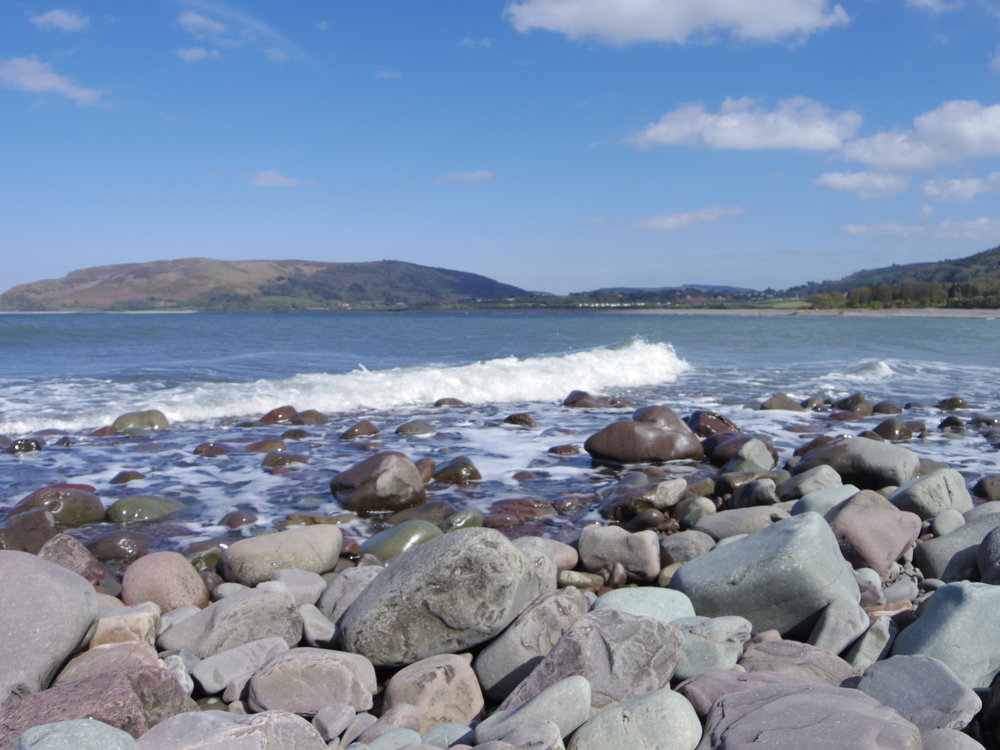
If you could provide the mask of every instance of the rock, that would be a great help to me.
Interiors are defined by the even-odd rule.
[[[811,491],[795,502],[790,511],[790,515],[797,515],[807,512],[814,512],[824,515],[830,510],[842,502],[852,497],[860,491],[855,485],[845,485],[833,486],[817,490]]]
[[[148,642],[127,641],[95,646],[74,656],[59,672],[52,684],[54,686],[119,670],[141,667],[159,667],[160,663],[156,652]]]
[[[436,525],[430,522],[421,520],[410,520],[384,530],[370,537],[361,544],[361,554],[371,554],[383,562],[387,562],[394,557],[412,547],[442,535],[442,530]]]
[[[64,684],[27,696],[19,702],[6,705],[0,712],[0,747],[10,747],[23,732],[31,727],[56,721],[90,718],[96,719],[138,737],[163,720],[178,713],[197,710],[197,706],[185,693],[175,678],[163,668],[142,667],[133,669],[110,672]]]
[[[659,541],[656,532],[648,530],[632,534],[618,526],[600,526],[592,523],[582,529],[577,546],[580,557],[580,564],[586,571],[600,573],[609,570],[614,563],[621,563],[632,580],[654,581],[661,568],[660,561]]]
[[[549,719],[556,722],[564,738],[585,722],[591,714],[591,684],[584,675],[572,675],[552,683],[527,700],[512,708],[500,707],[476,726],[474,731],[475,741],[480,744],[503,737],[518,727],[542,719]]]
[[[254,672],[248,683],[247,704],[252,711],[282,710],[310,717],[327,705],[338,704],[350,705],[358,711],[368,710],[372,707],[377,685],[374,667],[364,656],[325,649],[302,647],[281,652],[272,657],[261,667]]]
[[[484,705],[483,693],[466,655],[443,654],[426,658],[399,670],[386,682],[383,699],[383,708],[388,709],[401,704],[409,704],[416,707],[420,715],[418,731],[424,733],[436,726],[447,723],[469,724],[478,716]]]
[[[107,511],[108,520],[117,523],[154,521],[166,518],[176,513],[185,507],[183,503],[172,499],[147,496],[132,496],[114,502]]]
[[[290,593],[286,591],[258,591],[250,589],[227,596],[168,628],[159,636],[158,644],[162,650],[185,649],[203,659],[226,650],[269,636],[281,636],[290,647],[297,645],[302,636],[302,620]]]
[[[568,745],[568,750],[606,750],[610,748],[627,748],[631,750],[694,750],[701,738],[702,730],[699,718],[690,703],[681,695],[666,687],[640,695],[605,709],[593,716],[574,733]]]
[[[37,552],[38,557],[61,566],[81,576],[93,585],[110,576],[110,571],[87,550],[85,546],[73,537],[63,533],[59,533],[48,539]]]
[[[703,738],[697,750],[733,750],[758,744],[758,738],[767,737],[766,746],[769,750],[842,750],[847,747],[853,750],[921,750],[922,746],[919,729],[892,710],[859,691],[822,685],[787,684],[763,686],[722,696],[708,713]]]
[[[572,675],[583,675],[591,685],[591,710],[596,711],[639,694],[667,686],[681,658],[683,638],[679,630],[671,625],[649,618],[609,609],[590,612],[572,624],[538,665],[511,693],[500,706],[500,710],[517,708],[533,698],[546,688]]]
[[[695,617],[695,611],[689,598],[679,591],[648,586],[615,589],[598,597],[591,607],[591,611],[611,609],[652,618],[668,624],[676,619]]]
[[[151,535],[135,531],[115,530],[96,536],[86,544],[86,548],[99,560],[104,561],[122,560],[129,561],[136,559],[147,551],[157,540]]]
[[[6,705],[10,699],[36,692],[48,686],[56,672],[69,657],[88,643],[96,628],[98,613],[97,596],[92,586],[80,576],[62,567],[24,552],[14,551],[0,551],[0,578],[4,583],[0,588],[0,652],[0,706]]]
[[[703,532],[718,540],[744,534],[750,534],[789,518],[789,513],[780,507],[764,506],[727,510],[708,515],[698,521],[694,526],[694,530]]]
[[[860,593],[849,566],[844,560],[832,531],[820,515],[807,513],[780,522],[734,542],[720,546],[682,565],[674,575],[669,586],[688,595],[699,615],[708,616],[739,615],[751,621],[756,632],[776,628],[780,633],[808,635],[822,611],[830,602],[840,598],[860,599]]]
[[[263,424],[277,424],[283,422],[289,422],[298,415],[298,411],[294,406],[288,405],[283,405],[272,409],[262,416],[258,421]]]
[[[279,439],[264,439],[266,440],[257,441],[247,444],[245,450],[249,452],[263,453],[268,454],[285,451],[287,447],[284,441]]]
[[[387,451],[371,457],[336,475],[331,481],[331,492],[341,503],[344,509],[362,514],[384,512],[393,512],[424,503],[426,498],[423,482],[417,468],[409,458],[402,453]]]
[[[458,456],[439,467],[433,474],[433,480],[440,483],[455,484],[462,484],[475,481],[480,481],[482,477],[479,471],[467,456]]]
[[[476,657],[473,667],[485,694],[493,701],[499,701],[506,697],[517,684],[522,681],[550,650],[572,624],[586,614],[590,605],[588,598],[577,588],[569,587],[541,595],[534,601],[498,636],[484,647]]]
[[[508,415],[504,420],[504,424],[509,424],[528,427],[536,427],[537,423],[533,416],[530,413],[522,412]]]
[[[732,432],[737,433],[741,430],[730,420],[726,417],[713,411],[697,410],[685,419],[686,424],[694,431],[697,436],[703,438],[721,432]]]
[[[695,530],[687,530],[673,534],[660,536],[661,561],[667,565],[674,563],[682,563],[697,557],[713,548],[716,544],[715,539],[708,534]]]
[[[395,430],[395,434],[406,436],[421,436],[434,434],[436,431],[433,425],[428,422],[421,420],[415,420],[398,426]]]
[[[338,561],[342,542],[341,530],[335,525],[317,524],[239,540],[224,550],[222,556],[223,573],[226,579],[250,586],[272,579],[277,570],[290,568],[322,573],[332,570]]]
[[[771,396],[760,405],[760,409],[765,410],[776,410],[799,411],[805,410],[799,403],[790,397],[783,393],[778,393]]]
[[[238,715],[216,710],[176,715],[156,726],[139,739],[139,750],[228,750],[237,748],[262,749],[326,750],[326,744],[317,731],[307,720],[290,712],[275,711],[246,715]]]
[[[202,578],[186,558],[176,552],[163,551],[151,553],[129,564],[122,579],[122,599],[128,606],[153,601],[163,613],[182,606],[192,605],[202,608],[209,604],[208,591]]]
[[[368,420],[361,420],[350,427],[340,435],[340,439],[354,439],[360,437],[370,437],[379,434],[379,429],[375,424]]]
[[[932,521],[931,525],[933,533],[937,536],[943,536],[959,528],[965,524],[966,520],[963,514],[956,510],[950,508],[937,514]]]
[[[164,414],[160,410],[152,409],[123,414],[114,420],[112,428],[116,433],[158,431],[168,429],[170,425]]]
[[[160,608],[152,601],[132,606],[118,607],[101,610],[96,629],[90,641],[90,648],[106,644],[136,641],[153,645],[160,615]]]
[[[477,508],[467,508],[467,509],[453,513],[438,524],[439,528],[446,533],[461,528],[482,527],[484,522],[484,516],[482,511]]]
[[[721,696],[769,685],[810,684],[808,680],[788,674],[762,671],[746,672],[738,668],[721,671],[711,671],[700,674],[677,685],[676,691],[687,699],[703,721],[714,704]]]
[[[104,520],[106,511],[101,501],[95,493],[75,487],[62,485],[57,485],[37,490],[26,496],[7,512],[8,523],[17,515],[41,508],[50,512],[57,523],[63,526],[78,526],[96,523]]]
[[[1000,475],[992,475],[981,478],[973,488],[973,492],[979,497],[988,502],[1000,501]]]
[[[14,746],[14,750],[138,750],[136,740],[128,733],[100,721],[86,718],[37,725],[25,731]]]
[[[915,514],[900,510],[881,495],[870,490],[863,490],[826,513],[825,518],[833,530],[844,558],[855,568],[868,567],[877,571],[884,582],[893,579],[892,564],[912,551],[921,530],[921,518]]]
[[[982,701],[976,693],[961,682],[947,665],[932,657],[920,655],[898,655],[874,664],[865,671],[854,687],[895,710],[904,718],[914,723],[922,731],[934,729],[964,729],[982,708]]]
[[[901,509],[917,514],[921,519],[930,519],[946,509],[954,509],[963,514],[972,509],[973,505],[963,477],[954,469],[944,468],[907,482],[889,497],[889,501]]]
[[[752,437],[740,447],[735,454],[725,465],[723,469],[724,472],[744,472],[769,471],[774,467],[776,462],[770,448],[762,441]]]
[[[947,584],[938,589],[922,605],[918,619],[900,632],[892,647],[892,655],[905,655],[920,654],[936,658],[950,667],[961,681],[971,688],[987,688],[1000,669],[1000,621],[994,615],[1000,605],[1000,588],[981,583],[960,582]]]
[[[393,559],[382,573],[365,588],[340,619],[341,637],[346,650],[367,656],[377,666],[402,666],[436,654],[461,651],[489,640],[503,630],[526,605],[541,593],[555,588],[554,567],[551,561],[532,560],[494,529],[469,528],[457,530],[410,549]]]
[[[596,458],[626,463],[645,461],[667,461],[683,459],[700,460],[704,454],[704,450],[698,438],[676,414],[666,407],[656,406],[637,410],[633,415],[633,420],[613,423],[588,438],[584,446],[585,450]]]
[[[38,554],[45,544],[58,534],[56,522],[51,512],[43,508],[36,508],[12,515],[5,521],[0,529],[0,549],[5,549],[28,552],[32,554]]]
[[[914,551],[914,562],[926,578],[936,578],[949,582],[975,578],[980,571],[979,558],[981,544],[994,529],[1000,527],[1000,514],[988,514],[973,518],[962,526],[946,535],[925,541],[917,546]]]
[[[955,730],[945,729],[936,729],[921,732],[923,750],[985,750],[984,746],[967,735]]]
[[[743,485],[734,493],[724,501],[723,510],[729,510],[763,506],[771,506],[777,504],[779,501],[774,480],[767,477],[753,480]]]
[[[789,674],[810,681],[837,687],[845,680],[858,677],[858,673],[844,660],[824,649],[796,641],[782,640],[764,640],[751,646],[745,650],[739,662],[741,666],[749,672],[759,671]]]
[[[948,411],[969,408],[968,404],[964,398],[960,396],[955,396],[940,401],[936,404],[936,408]]]
[[[855,641],[843,654],[843,658],[853,667],[860,672],[866,669],[880,659],[887,657],[891,650],[894,641],[898,633],[898,628],[888,616],[879,616],[871,625],[866,632]]]
[[[304,426],[319,425],[329,422],[329,418],[324,414],[314,409],[308,409],[297,413],[291,420],[291,424]],[[290,432],[302,432],[300,431],[287,431],[286,435]]]
[[[199,661],[191,669],[191,675],[198,683],[204,693],[210,695],[221,693],[225,688],[236,681],[242,686],[256,670],[277,654],[289,650],[289,646],[283,638],[273,636],[252,641],[228,650],[222,651]]]
[[[878,435],[886,440],[893,441],[905,441],[911,439],[913,434],[912,429],[908,424],[898,417],[891,417],[878,424],[873,430]]]
[[[342,615],[361,592],[384,569],[376,565],[366,565],[353,568],[348,568],[337,575],[330,583],[321,596],[317,604],[320,611],[333,622],[337,623]]]
[[[850,598],[845,598],[832,601],[823,612],[808,639],[809,644],[827,651],[832,654],[839,654],[868,630],[870,623],[867,613],[856,601]]]
[[[708,671],[725,670],[734,667],[742,654],[744,644],[750,639],[752,626],[744,617],[728,616],[711,618],[695,616],[673,620],[671,624],[680,630],[684,639],[682,657],[673,678],[675,681],[686,680]]]
[[[903,447],[859,437],[833,441],[807,452],[792,473],[799,474],[822,464],[829,465],[837,471],[844,483],[853,484],[863,489],[877,489],[887,486],[898,486],[916,478],[919,466],[919,459],[915,453]]]
[[[296,605],[300,606],[307,605],[314,605],[324,592],[327,586],[326,580],[316,572],[290,568],[277,571],[271,581],[260,584],[257,588],[282,587],[290,592]]]
[[[812,492],[832,487],[840,487],[843,483],[839,474],[831,467],[825,464],[821,464],[807,471],[790,477],[777,485],[777,493],[780,500],[785,501],[799,499]]]

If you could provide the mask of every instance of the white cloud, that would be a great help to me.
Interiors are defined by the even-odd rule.
[[[868,172],[856,172],[852,173],[836,172],[830,172],[822,175],[814,181],[818,185],[834,190],[853,193],[864,199],[876,199],[890,197],[907,190],[908,179],[899,175],[891,175]]]
[[[66,32],[77,32],[89,26],[89,17],[61,9],[53,9],[30,18],[31,22],[40,28],[57,29]]]
[[[713,206],[694,211],[674,214],[663,215],[646,218],[635,221],[633,227],[654,231],[672,231],[685,229],[699,224],[716,222],[745,214],[745,209],[738,206],[729,207],[719,206]]]
[[[763,109],[757,99],[743,98],[725,98],[717,114],[707,112],[702,104],[683,105],[629,138],[629,142],[643,149],[657,145],[703,146],[718,149],[759,150],[768,149],[829,150],[840,148],[846,138],[851,137],[860,125],[861,117],[854,111],[832,112],[818,102],[802,97],[780,100],[774,110]]]
[[[319,30],[326,30],[330,28],[330,24],[325,20],[321,20],[315,24],[315,28]]]
[[[927,231],[923,225],[886,222],[873,224],[853,224],[842,226],[841,230],[848,234],[856,236],[897,236],[902,237],[923,234]]]
[[[924,195],[935,200],[950,202],[960,202],[972,200],[976,195],[983,193],[995,193],[1000,192],[1000,172],[993,172],[985,178],[964,178],[927,180],[922,184],[921,189]]]
[[[401,79],[403,76],[402,72],[396,70],[386,69],[381,69],[374,74],[375,78],[388,80]]]
[[[461,40],[460,44],[463,46],[474,47],[491,48],[493,43],[491,39],[485,37],[477,39],[467,36]]]
[[[258,187],[277,187],[292,188],[296,187],[316,185],[318,181],[311,179],[298,179],[282,175],[273,170],[267,170],[254,173],[251,178],[251,185]]]
[[[249,46],[273,61],[298,60],[308,60],[309,56],[298,46],[272,27],[253,16],[217,0],[178,0],[189,7],[179,15],[179,24],[197,39],[207,41],[226,48]]]
[[[196,36],[202,36],[215,37],[223,35],[227,33],[227,26],[224,24],[201,14],[190,10],[186,10],[181,13],[178,20],[182,27],[190,33]]]
[[[907,0],[908,5],[928,10],[932,12],[941,12],[955,10],[961,7],[963,3],[959,0],[955,0],[951,3],[946,0]]]
[[[274,62],[287,62],[289,58],[288,54],[280,48],[272,47],[264,50],[264,54],[266,58]]]
[[[995,243],[1000,242],[1000,219],[982,217],[977,219],[965,221],[945,221],[938,224],[934,229],[935,235],[942,238],[953,239],[963,239]]]
[[[496,174],[488,170],[477,170],[475,171],[470,171],[449,173],[441,175],[436,178],[436,182],[441,183],[463,183],[483,181],[492,179]]]
[[[70,99],[81,106],[94,106],[103,94],[99,91],[81,86],[68,77],[56,73],[50,65],[34,58],[15,57],[0,61],[0,85],[14,89],[36,93],[55,93]]]
[[[219,59],[221,56],[218,50],[210,50],[200,47],[193,47],[191,48],[185,48],[177,49],[176,54],[183,60],[187,62],[195,62],[208,59]]]
[[[594,38],[605,43],[618,45],[645,42],[683,43],[691,38],[727,31],[737,38],[768,41],[801,36],[848,23],[848,14],[839,4],[831,6],[828,0],[654,0],[519,0],[507,6],[505,13],[517,30],[524,33],[538,28],[561,33],[572,39]]]
[[[958,164],[968,158],[1000,156],[1000,105],[984,106],[977,101],[952,100],[913,119],[913,129],[886,131],[845,144],[843,151],[847,157],[880,171],[921,171],[945,164]]]

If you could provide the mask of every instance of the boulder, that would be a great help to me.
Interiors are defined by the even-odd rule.
[[[900,486],[916,477],[919,469],[919,459],[916,454],[904,447],[885,442],[880,442],[862,437],[853,437],[829,442],[805,453],[792,473],[799,474],[824,464],[836,470],[845,484],[853,484],[863,489],[878,489],[888,486]]]
[[[302,647],[279,652],[254,672],[248,683],[247,705],[253,711],[281,710],[307,716],[314,715],[325,706],[336,704],[350,705],[358,711],[365,711],[372,707],[377,685],[374,667],[367,659],[359,655],[325,649]]]
[[[103,722],[88,718],[84,718],[37,725],[25,731],[14,746],[14,750],[137,750],[138,746],[135,739],[128,733]]]
[[[783,634],[808,635],[822,611],[831,602],[842,597],[860,601],[860,592],[849,565],[844,559],[831,529],[821,516],[812,512],[786,519],[740,539],[717,547],[695,559],[681,565],[671,580],[670,587],[687,594],[699,615],[711,617],[735,614],[752,621],[755,633],[774,628]]]
[[[139,738],[139,750],[234,750],[238,748],[267,749],[324,750],[327,746],[317,730],[304,718],[288,712],[275,711],[246,715],[240,715],[219,711],[205,711],[178,715],[164,721]]]
[[[26,496],[7,512],[8,523],[17,515],[41,508],[50,512],[55,522],[63,526],[79,526],[104,521],[106,511],[99,497],[91,491],[78,487],[63,485],[56,485],[37,490]]]
[[[585,450],[596,458],[625,463],[648,461],[666,461],[684,459],[700,460],[704,454],[704,450],[696,435],[674,412],[663,405],[636,410],[632,420],[613,423],[588,438],[584,446]]]
[[[954,469],[942,468],[903,484],[889,498],[890,502],[899,508],[916,514],[923,519],[930,519],[945,510],[952,509],[964,514],[974,506],[962,475]]]
[[[126,570],[122,580],[122,599],[127,606],[150,601],[157,604],[162,612],[167,612],[182,606],[192,605],[202,608],[209,604],[208,592],[204,581],[188,560],[178,553],[169,551],[161,551],[148,554],[131,563]]]
[[[914,562],[926,578],[936,578],[947,582],[951,582],[976,578],[981,571],[980,562],[980,552],[982,544],[989,534],[1000,527],[1000,514],[988,514],[972,518],[967,523],[947,534],[923,542],[914,549]]]
[[[402,666],[436,654],[458,652],[490,640],[500,632],[537,596],[555,588],[555,567],[550,558],[530,558],[494,529],[468,528],[454,531],[408,550],[395,558],[358,596],[340,619],[341,640],[346,650],[365,655],[377,666]]]
[[[619,704],[604,709],[591,718],[574,733],[566,750],[606,750],[610,748],[627,748],[631,750],[694,750],[702,736],[702,727],[698,716],[689,702],[681,695],[665,687],[631,698]]]
[[[113,421],[112,428],[116,433],[158,431],[169,428],[169,422],[163,413],[156,409],[124,413]]]
[[[881,495],[871,490],[863,490],[826,513],[825,518],[833,530],[844,558],[856,568],[868,567],[877,571],[884,582],[893,578],[892,565],[912,549],[921,530],[921,518],[913,513],[900,510]]]
[[[251,586],[271,579],[279,569],[297,569],[323,573],[333,570],[338,560],[342,542],[342,533],[335,524],[316,524],[239,540],[224,550],[221,559],[224,577],[228,580]]]
[[[469,724],[478,716],[484,705],[484,697],[475,673],[469,663],[469,655],[444,654],[426,658],[397,671],[386,683],[383,696],[383,709],[388,710],[396,706],[408,704],[415,707],[420,715],[418,731],[425,732],[436,726],[447,723]]]
[[[4,550],[0,552],[0,631],[0,706],[6,705],[10,699],[23,696],[46,688],[57,671],[71,655],[86,646],[96,629],[98,617],[98,598],[91,584],[78,575],[60,566],[24,552]]]
[[[341,503],[344,509],[362,514],[394,512],[426,502],[426,494],[420,473],[415,464],[403,453],[387,451],[375,455],[336,475],[331,481],[331,492]]]
[[[672,620],[671,624],[680,630],[684,639],[682,657],[674,676],[674,680],[686,680],[705,672],[730,669],[736,665],[743,651],[744,645],[751,637],[751,623],[743,617],[729,616],[711,618],[694,616]]]
[[[809,470],[790,477],[776,486],[779,499],[783,501],[796,500],[814,491],[832,487],[841,486],[843,483],[839,474],[830,465],[822,464]]]
[[[749,672],[758,671],[787,674],[813,682],[821,683],[836,687],[846,680],[858,677],[858,672],[842,659],[826,650],[796,641],[780,639],[778,640],[763,640],[747,648],[740,659],[739,665]]]

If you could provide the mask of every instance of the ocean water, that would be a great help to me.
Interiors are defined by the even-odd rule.
[[[804,441],[821,434],[855,434],[878,423],[879,417],[842,424],[821,413],[759,411],[755,406],[775,392],[835,398],[862,391],[873,401],[921,402],[903,415],[928,424],[927,437],[906,444],[922,456],[947,462],[962,471],[970,485],[985,474],[1000,473],[1000,456],[979,433],[949,434],[935,429],[945,414],[932,406],[941,399],[961,394],[972,407],[958,415],[1000,414],[1000,320],[972,318],[912,318],[616,314],[610,313],[344,313],[338,314],[122,314],[0,315],[0,434],[13,438],[44,434],[42,451],[0,457],[4,487],[0,505],[10,506],[34,489],[63,481],[93,485],[106,504],[129,495],[157,495],[181,500],[186,508],[168,524],[146,525],[161,547],[180,547],[230,533],[216,524],[229,509],[250,509],[260,517],[257,526],[237,533],[252,533],[298,510],[333,514],[340,509],[326,488],[332,475],[380,449],[401,450],[415,459],[430,457],[440,464],[458,455],[468,455],[484,477],[472,486],[432,486],[431,498],[486,509],[497,500],[529,496],[552,501],[571,493],[595,501],[621,473],[592,463],[587,455],[557,456],[547,450],[560,443],[581,446],[590,434],[631,412],[619,409],[571,410],[560,403],[574,389],[627,398],[637,405],[666,404],[683,416],[698,408],[719,411],[745,430],[768,433],[785,458]],[[288,442],[288,450],[308,461],[280,474],[262,468],[261,455],[244,450],[248,442],[280,436],[289,425],[244,426],[283,403],[326,413],[330,423],[306,428],[310,436]],[[127,411],[160,408],[172,429],[153,436],[98,438],[89,434]],[[363,417],[383,430],[376,440],[344,441],[339,433]],[[439,432],[433,437],[405,438],[394,434],[396,426],[415,419],[429,420]],[[563,536],[582,516],[547,519],[540,532]],[[194,447],[208,440],[232,447],[230,455],[208,458],[193,454]],[[539,427],[523,428],[503,424],[505,415],[530,411]],[[109,482],[120,470],[137,470],[147,478],[119,486]],[[664,467],[683,476],[705,469],[686,461]],[[443,396],[461,399],[466,407],[434,409],[432,403]],[[362,537],[375,527],[365,520],[347,528]]]

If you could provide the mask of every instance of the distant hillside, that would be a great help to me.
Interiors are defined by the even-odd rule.
[[[619,292],[629,294],[655,294],[667,292],[686,290],[692,290],[707,294],[721,293],[726,294],[746,294],[757,291],[749,288],[724,285],[702,284],[681,284],[676,286],[658,287],[608,287],[595,290],[590,293],[609,292]]]
[[[787,290],[792,294],[806,295],[818,293],[847,292],[860,287],[875,287],[881,285],[897,287],[905,283],[938,283],[946,285],[969,285],[992,284],[1000,280],[1000,246],[962,259],[935,262],[898,265],[875,269],[858,271],[835,281],[813,282]]]
[[[394,261],[355,263],[328,263],[308,261],[222,261],[200,258],[95,267],[75,271],[60,279],[41,281],[17,286],[0,295],[0,310],[13,311],[107,310],[111,311],[163,309],[231,310],[388,309],[448,306],[470,301],[528,296],[524,290],[475,274]]]

